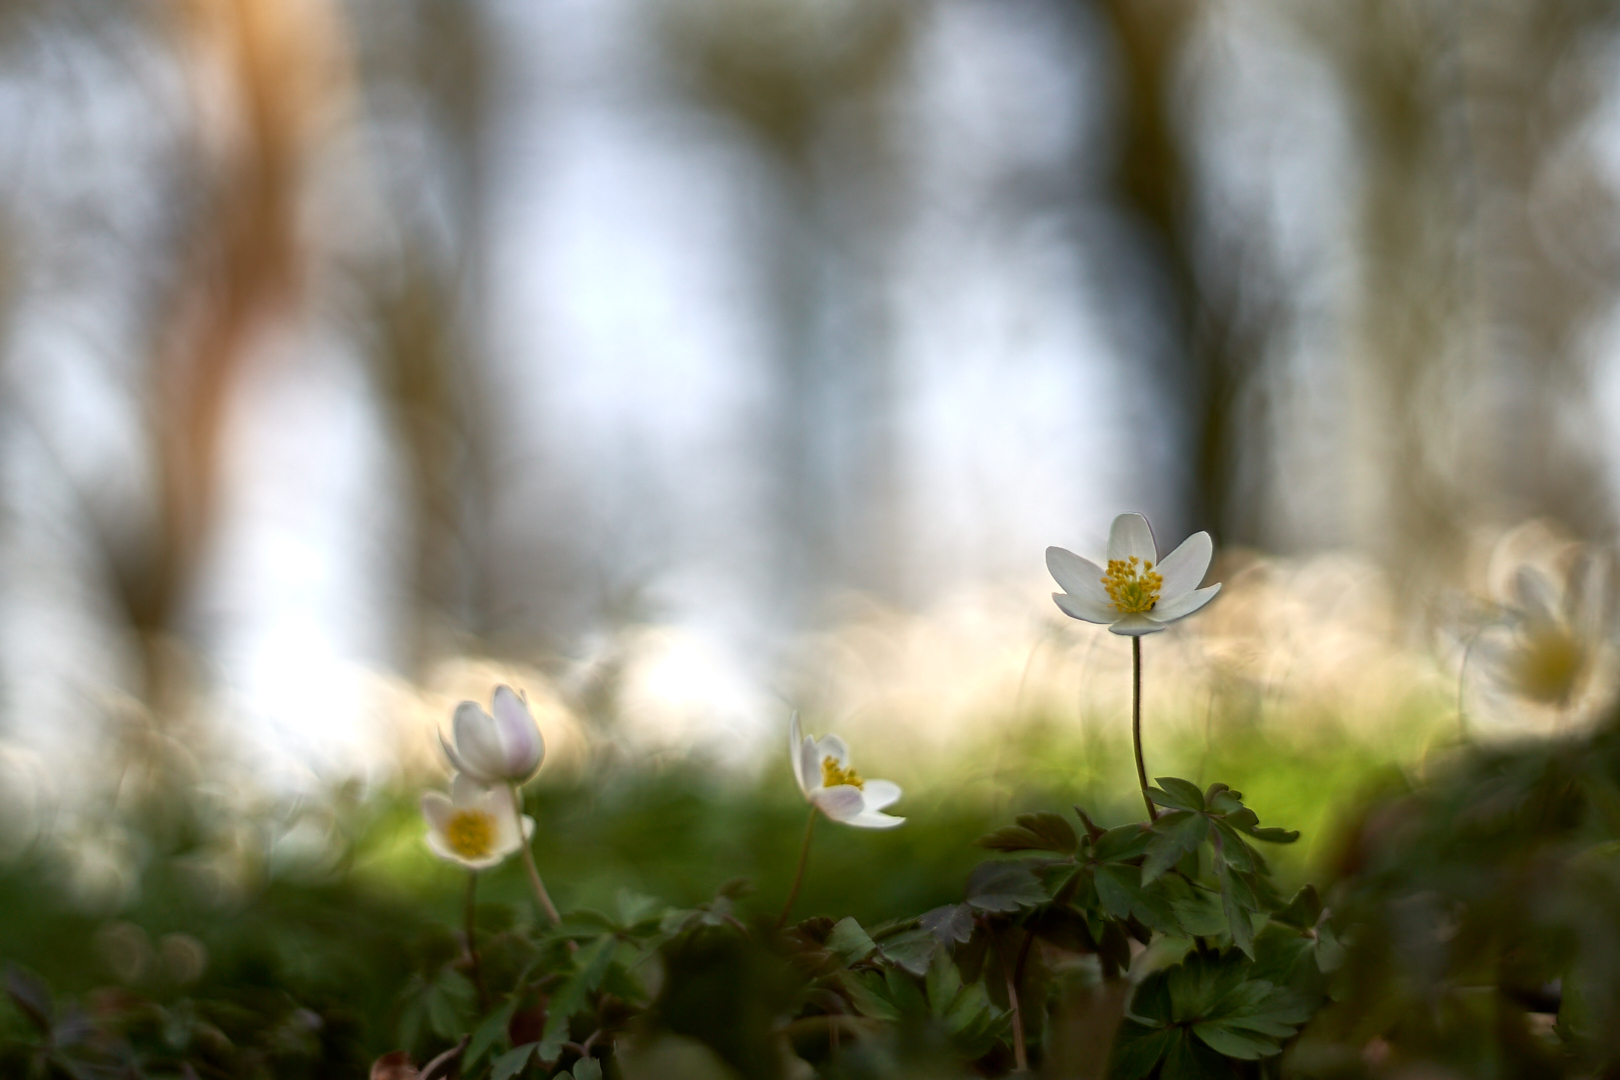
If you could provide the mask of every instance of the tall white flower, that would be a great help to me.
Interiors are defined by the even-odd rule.
[[[795,712],[790,723],[790,755],[796,781],[807,801],[833,821],[864,828],[891,828],[902,824],[906,819],[879,812],[901,799],[902,792],[898,785],[888,780],[864,779],[849,765],[847,746],[838,736],[830,734],[818,739],[802,734],[799,718]]]
[[[429,848],[439,857],[472,870],[480,870],[495,866],[521,847],[533,833],[535,822],[523,814],[521,836],[518,827],[512,788],[505,786],[486,788],[466,773],[453,778],[450,795],[435,791],[424,793],[420,802],[422,812],[429,826],[426,841]]]
[[[1046,554],[1048,569],[1065,591],[1052,594],[1059,608],[1075,619],[1107,625],[1114,634],[1140,636],[1164,630],[1168,623],[1196,612],[1218,593],[1220,584],[1198,589],[1212,559],[1213,545],[1207,532],[1194,533],[1160,562],[1148,520],[1138,513],[1124,513],[1115,518],[1110,531],[1106,569],[1061,547],[1049,547]]]
[[[439,736],[442,748],[456,770],[485,785],[504,783],[522,784],[535,775],[544,759],[545,747],[540,731],[525,701],[509,687],[501,685],[494,690],[491,712],[487,713],[476,702],[464,701],[458,705],[453,718],[454,741],[447,740],[441,731]]]

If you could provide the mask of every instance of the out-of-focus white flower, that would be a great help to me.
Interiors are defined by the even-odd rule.
[[[522,816],[522,834],[518,831],[513,789],[507,786],[487,788],[467,774],[459,774],[453,779],[450,796],[436,790],[424,793],[419,804],[429,827],[425,842],[437,856],[472,870],[480,870],[495,866],[525,843],[534,831],[534,820],[526,815]]]
[[[1168,623],[1196,612],[1219,592],[1220,584],[1198,589],[1212,559],[1213,545],[1207,532],[1194,533],[1160,563],[1150,525],[1141,514],[1127,513],[1117,516],[1110,530],[1106,569],[1061,547],[1048,547],[1046,555],[1050,572],[1065,591],[1052,595],[1060,609],[1075,619],[1107,625],[1116,634],[1138,636],[1165,630]]]
[[[464,701],[457,706],[453,720],[454,741],[447,740],[441,730],[439,737],[445,753],[456,770],[481,784],[524,783],[538,771],[545,754],[544,741],[525,701],[509,687],[501,685],[494,690],[491,713],[486,713],[476,702]]]
[[[862,828],[891,828],[902,824],[906,819],[879,812],[901,799],[902,792],[897,784],[886,780],[864,779],[848,764],[848,748],[838,736],[830,734],[818,739],[802,734],[799,718],[795,712],[790,723],[790,754],[795,778],[805,798],[831,820]]]
[[[1574,566],[1562,587],[1533,565],[1520,565],[1513,576],[1510,596],[1504,605],[1506,636],[1488,636],[1481,641],[1482,652],[1497,683],[1531,701],[1563,708],[1584,695],[1600,662],[1612,648],[1610,619],[1604,605],[1607,593],[1604,563],[1592,559]]]

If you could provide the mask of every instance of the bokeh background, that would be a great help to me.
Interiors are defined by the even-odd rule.
[[[1098,556],[1115,513],[1146,512],[1165,551],[1197,528],[1216,537],[1218,603],[1147,645],[1149,750],[1163,768],[1258,789],[1262,815],[1308,829],[1301,859],[1327,857],[1332,812],[1383,768],[1412,768],[1467,725],[1506,734],[1580,722],[1584,699],[1505,719],[1464,663],[1478,623],[1526,561],[1559,576],[1613,540],[1620,469],[1620,42],[1616,3],[1582,0],[3,0],[0,30],[0,855],[61,858],[62,894],[101,916],[129,906],[157,853],[186,849],[229,886],[285,864],[324,874],[366,799],[371,856],[406,880],[432,876],[409,800],[445,776],[430,735],[457,701],[511,681],[534,699],[552,752],[541,783],[560,815],[541,847],[586,874],[681,890],[716,873],[670,837],[783,876],[771,829],[799,818],[781,749],[789,712],[852,741],[862,772],[904,782],[915,822],[987,821],[1039,791],[1130,801],[1128,647],[1055,611],[1042,556],[1048,543]],[[164,797],[214,807],[183,844],[114,823]],[[971,863],[968,824],[916,898]],[[857,867],[875,850],[842,836],[829,847]],[[565,903],[597,887],[562,874]]]

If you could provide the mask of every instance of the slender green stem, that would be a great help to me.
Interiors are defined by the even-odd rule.
[[[538,906],[554,925],[561,922],[560,914],[549,896],[538,871],[533,855],[529,839],[523,835],[523,820],[521,794],[515,783],[512,787],[512,805],[520,838],[522,838],[521,851],[531,888],[535,895]]]
[[[1148,792],[1149,787],[1142,750],[1141,727],[1141,637],[1133,634],[1132,640],[1133,675],[1132,722],[1133,743],[1136,768],[1140,786],[1150,821],[1157,820],[1157,811]]]
[[[809,814],[794,879],[786,902],[776,924],[778,928],[785,926],[801,889],[808,859],[811,839],[818,812],[812,805]]]
[[[465,912],[465,925],[466,943],[473,981],[478,997],[481,1013],[488,1012],[490,1005],[488,992],[483,976],[480,957],[476,942],[476,927],[475,923],[477,870],[470,870],[468,878],[469,882],[466,895]]]

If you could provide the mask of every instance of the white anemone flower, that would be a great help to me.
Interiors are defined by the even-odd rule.
[[[1134,512],[1116,516],[1110,531],[1106,569],[1061,547],[1049,547],[1046,554],[1048,569],[1065,591],[1052,594],[1057,604],[1071,618],[1107,625],[1114,634],[1137,636],[1163,631],[1168,623],[1196,612],[1218,593],[1220,584],[1198,589],[1212,559],[1213,545],[1208,532],[1194,533],[1160,562],[1147,518]]]
[[[796,781],[807,801],[831,820],[861,828],[891,828],[902,824],[906,819],[879,812],[901,799],[900,786],[888,780],[864,779],[849,765],[847,746],[838,736],[830,734],[818,739],[802,734],[799,717],[795,712],[790,724],[790,754]]]
[[[453,779],[449,796],[432,790],[422,796],[420,806],[429,826],[426,844],[439,857],[472,870],[481,870],[495,866],[521,847],[533,834],[535,824],[531,816],[522,816],[522,836],[518,831],[512,788],[504,786],[487,788],[468,775],[460,774]]]
[[[453,720],[454,741],[447,740],[441,731],[439,736],[444,752],[456,770],[485,785],[508,783],[522,784],[534,776],[543,761],[545,753],[544,741],[525,700],[507,686],[501,685],[494,690],[491,712],[487,713],[476,702],[464,701],[457,706]]]

